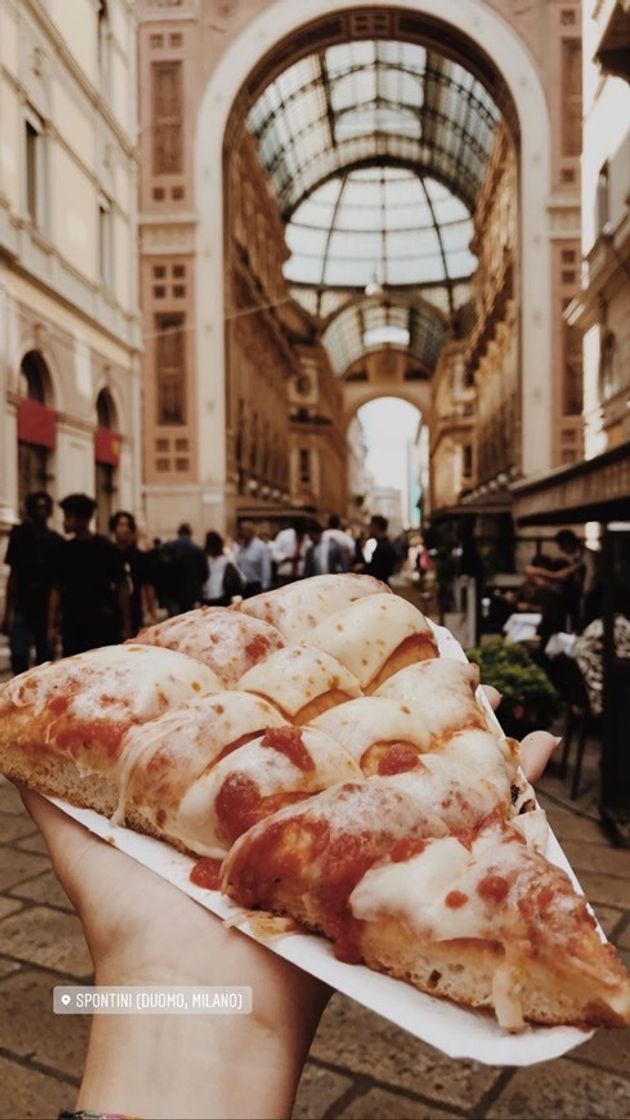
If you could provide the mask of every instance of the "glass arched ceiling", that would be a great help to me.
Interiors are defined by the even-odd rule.
[[[459,64],[417,44],[385,40],[362,40],[328,47],[294,63],[271,82],[256,101],[249,114],[248,125],[257,142],[260,158],[268,173],[284,219],[288,220],[300,202],[322,183],[344,170],[367,164],[401,164],[440,181],[472,211],[484,173],[500,111],[482,84]]]
[[[469,276],[477,263],[468,247],[473,234],[472,220],[464,203],[436,180],[402,167],[369,167],[337,175],[318,187],[299,205],[286,229],[287,244],[292,254],[285,267],[285,275],[290,282],[317,286],[365,288],[373,281],[393,288],[409,285],[447,284]]]
[[[385,348],[393,348],[405,351],[418,361],[428,374],[433,373],[445,338],[446,326],[444,320],[424,303],[412,305],[394,304],[367,297],[350,305],[333,318],[321,338],[335,372],[341,376],[365,353]]]

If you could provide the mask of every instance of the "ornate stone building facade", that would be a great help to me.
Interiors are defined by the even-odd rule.
[[[582,285],[575,299],[569,302],[569,287],[564,295],[564,334],[570,359],[566,364],[565,399],[582,413],[578,371],[584,368],[583,416],[574,417],[578,431],[584,423],[584,461],[563,458],[565,470],[531,480],[524,480],[515,487],[517,520],[523,525],[541,525],[570,520],[579,528],[589,523],[592,542],[598,534],[596,523],[630,518],[630,53],[630,18],[625,4],[616,0],[598,0],[582,7],[584,115],[582,169]],[[576,242],[575,261],[579,259],[579,247]],[[574,258],[566,263],[573,270]]]
[[[501,490],[508,507],[508,484],[580,457],[581,445],[579,337],[561,317],[579,286],[581,59],[580,4],[574,0],[541,0],[519,8],[508,0],[390,0],[372,6],[315,0],[307,8],[283,0],[139,0],[138,10],[141,140],[142,301],[145,320],[145,467],[148,520],[156,531],[170,531],[179,517],[231,529],[238,512],[277,517],[293,508],[343,511],[346,427],[360,404],[391,391],[417,405],[432,433],[436,475],[448,480],[446,505],[486,503],[481,488]],[[431,410],[448,378],[454,342],[465,368],[464,387],[476,407],[455,438],[445,430],[446,414]],[[306,363],[317,370],[318,403],[303,396]],[[361,204],[379,214],[356,239]],[[160,411],[158,387],[187,401]],[[350,73],[359,74],[360,87],[351,92]],[[406,72],[404,92],[394,76]],[[438,481],[433,505],[442,503]]]
[[[135,20],[130,0],[76,0],[73,4],[7,0],[0,6],[0,128],[2,139],[0,162],[0,528],[5,530],[21,513],[27,492],[44,488],[57,500],[71,491],[84,490],[98,498],[98,526],[104,530],[114,505],[140,509],[140,338],[137,305],[136,211]]]

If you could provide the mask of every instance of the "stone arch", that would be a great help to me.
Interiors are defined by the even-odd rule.
[[[430,387],[427,382],[419,385],[365,383],[360,383],[355,386],[351,385],[346,388],[355,390],[350,394],[346,391],[344,417],[344,427],[345,431],[362,406],[374,400],[393,397],[404,401],[417,408],[427,426],[431,425],[431,406]]]
[[[552,193],[550,168],[551,136],[549,113],[541,78],[524,42],[503,16],[483,0],[382,0],[373,7],[413,12],[448,28],[451,38],[465,49],[467,44],[490,61],[511,95],[518,123],[520,150],[520,207],[521,269],[523,470],[525,474],[551,466],[552,387],[550,378],[552,333],[548,199]],[[226,425],[224,313],[223,142],[230,113],[242,87],[265,55],[289,36],[332,13],[356,9],[356,0],[311,0],[306,20],[303,7],[292,0],[277,0],[244,27],[225,52],[206,87],[196,123],[195,148],[196,199],[200,215],[197,236],[197,293],[204,293],[197,312],[197,406],[200,481],[207,501],[223,503],[227,469],[224,434]],[[212,377],[202,377],[202,370],[212,370]]]
[[[47,331],[39,329],[36,324],[33,329],[24,333],[20,339],[19,352],[19,359],[15,365],[13,374],[15,391],[19,393],[19,385],[20,373],[25,357],[31,354],[37,355],[43,366],[43,375],[46,387],[45,399],[43,403],[59,412],[64,410],[64,402],[61,388],[63,383],[58,368],[55,356],[46,336]]]

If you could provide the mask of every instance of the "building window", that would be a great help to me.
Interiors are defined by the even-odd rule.
[[[182,170],[182,63],[178,61],[153,62],[151,69],[152,75],[153,162],[153,174],[157,176],[179,174]]]
[[[564,357],[564,364],[563,409],[564,415],[581,415],[583,407],[583,377],[582,336],[581,331],[575,327],[565,323],[563,335]]]
[[[19,507],[23,512],[26,498],[34,490],[47,489],[51,478],[49,468],[56,441],[56,419],[54,411],[47,406],[51,396],[51,385],[47,366],[40,352],[33,350],[23,356],[19,373],[19,393],[20,399],[17,416],[18,444],[18,497]]]
[[[180,313],[163,314],[155,315],[156,341],[157,420],[159,425],[182,424],[186,422],[185,315]]]
[[[309,449],[300,449],[299,454],[299,472],[300,482],[304,484],[310,483],[311,479],[311,454]]]
[[[113,281],[113,221],[110,201],[103,196],[99,199],[98,210],[98,256],[99,280],[104,287],[111,288]]]
[[[614,333],[607,330],[602,339],[599,374],[599,395],[602,402],[614,395],[620,387],[618,355],[616,337]]]
[[[462,465],[462,475],[464,480],[469,480],[472,475],[473,456],[472,445],[468,444],[463,446]]]
[[[609,166],[606,162],[602,167],[598,176],[596,200],[596,224],[597,232],[601,234],[608,227],[610,220],[610,199]]]
[[[562,152],[565,157],[577,157],[581,154],[582,142],[582,48],[580,39],[564,39],[562,43],[562,98],[563,104],[562,127]]]
[[[32,110],[28,109],[24,123],[25,131],[25,201],[27,214],[32,224],[42,230],[44,223],[44,149],[43,122]]]
[[[101,92],[106,95],[110,90],[110,63],[111,59],[110,48],[111,44],[109,18],[106,0],[99,0],[97,14],[97,44],[98,64]]]
[[[99,392],[96,402],[96,410],[97,428],[95,434],[95,498],[97,503],[96,516],[97,531],[107,532],[113,510],[114,496],[117,492],[116,475],[120,452],[120,438],[116,434],[117,421],[115,404],[109,390],[105,388]]]

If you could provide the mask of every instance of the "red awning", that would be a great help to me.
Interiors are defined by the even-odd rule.
[[[95,431],[94,435],[95,457],[96,462],[117,467],[120,459],[121,437],[110,429],[103,427],[98,427]]]
[[[44,447],[53,451],[56,445],[56,415],[55,411],[34,400],[26,399],[19,403],[17,413],[18,441]]]

